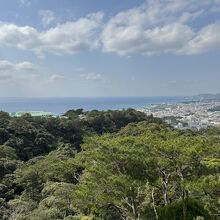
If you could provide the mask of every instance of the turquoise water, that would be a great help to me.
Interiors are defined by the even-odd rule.
[[[55,114],[60,114],[66,112],[67,110],[81,108],[85,110],[90,110],[94,109],[101,110],[110,110],[108,109],[114,110],[131,108],[135,108],[135,109],[144,107],[151,104],[172,103],[177,103],[188,100],[190,99],[186,97],[104,97],[96,97],[88,98],[82,98],[0,98],[0,109],[7,112],[26,111],[47,111],[51,112]]]

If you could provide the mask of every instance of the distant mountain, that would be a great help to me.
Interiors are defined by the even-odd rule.
[[[196,97],[201,100],[220,100],[220,93],[216,94],[201,94],[197,96]]]

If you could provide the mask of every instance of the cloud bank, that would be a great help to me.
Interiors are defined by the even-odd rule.
[[[212,13],[216,13],[216,9],[220,7],[220,0],[148,0],[139,6],[128,10],[122,11],[109,18],[104,19],[104,12],[93,13],[74,21],[70,21],[62,24],[58,24],[52,28],[50,28],[45,31],[39,31],[33,27],[29,26],[19,26],[15,24],[0,23],[0,46],[14,47],[19,49],[32,51],[39,56],[43,56],[48,53],[59,55],[72,54],[83,51],[90,51],[95,49],[99,49],[105,53],[115,53],[119,55],[129,56],[134,54],[149,55],[168,53],[186,55],[199,54],[220,49],[220,22],[217,20],[199,27],[193,25],[194,21]],[[40,15],[45,26],[51,24],[54,20],[54,14],[50,11],[41,11]]]
[[[14,24],[0,23],[0,46],[4,46],[15,47],[19,49],[32,51],[38,55],[42,55],[46,53],[50,53],[58,55],[66,54],[70,54],[85,50],[91,50],[97,48],[98,44],[98,41],[96,36],[97,32],[100,27],[103,15],[103,13],[99,12],[94,14],[90,14],[73,22],[67,22],[63,24],[60,24],[53,28],[51,28],[46,31],[40,32],[34,28],[29,26],[18,26]]]
[[[198,30],[191,25],[192,21],[202,16],[206,13],[211,13],[211,9],[215,6],[220,5],[220,1],[204,0],[199,1],[193,0],[183,1],[185,0],[149,0],[140,6],[126,11],[123,11],[112,17],[107,23],[102,33],[102,38],[103,50],[106,52],[114,52],[120,55],[129,55],[137,53],[138,54],[150,55],[170,52],[176,54],[187,54],[185,55],[207,52],[214,49],[220,49],[220,23],[209,24]]]

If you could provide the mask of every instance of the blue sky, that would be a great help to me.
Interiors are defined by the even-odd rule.
[[[0,96],[5,97],[27,96],[31,97],[72,96],[166,96],[191,95],[202,93],[220,93],[220,0],[125,0],[121,1],[117,0],[2,0],[0,10]]]

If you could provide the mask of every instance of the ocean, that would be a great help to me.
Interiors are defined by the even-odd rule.
[[[75,109],[82,108],[85,110],[91,110],[95,109],[100,110],[118,110],[123,109],[132,108],[136,109],[145,107],[152,104],[173,103],[179,103],[190,99],[187,97],[80,97],[75,97],[73,98],[0,98],[0,110],[5,111],[11,113],[11,112],[24,111],[26,112],[31,111],[42,111],[51,112],[54,114],[61,114],[71,109]]]

